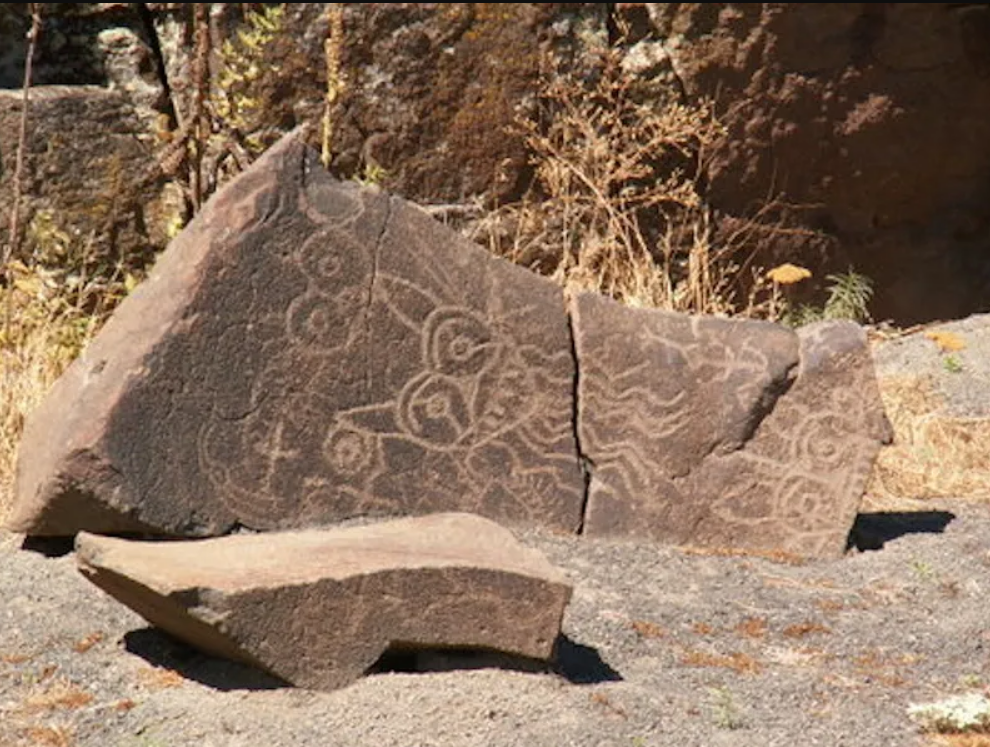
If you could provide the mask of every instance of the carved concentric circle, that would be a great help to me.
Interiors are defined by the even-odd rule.
[[[424,331],[427,362],[432,369],[448,376],[461,377],[476,376],[495,359],[496,348],[491,331],[484,319],[463,309],[442,307],[433,311],[426,320]]]
[[[373,470],[378,461],[379,440],[372,434],[365,433],[346,426],[332,428],[324,441],[323,450],[326,460],[338,475],[349,478],[359,477]]]
[[[463,393],[451,377],[427,371],[413,379],[403,390],[399,398],[397,415],[399,424],[407,434],[436,447],[443,447],[455,445],[471,428],[470,412]]]
[[[302,244],[297,253],[299,265],[305,274],[315,282],[318,292],[332,292],[342,287],[364,285],[369,281],[371,270],[371,262],[364,248],[342,233],[328,229],[317,234]]]
[[[818,468],[837,468],[844,465],[847,450],[844,445],[849,437],[842,418],[834,413],[822,413],[808,417],[800,426],[795,436],[798,459],[812,463]]]

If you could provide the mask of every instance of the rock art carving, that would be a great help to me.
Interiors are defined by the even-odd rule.
[[[703,318],[623,308],[592,294],[581,294],[572,302],[579,368],[579,445],[592,466],[585,531],[589,535],[639,536],[684,544],[785,549],[805,556],[842,554],[874,457],[890,433],[881,405],[863,329],[852,323],[833,322],[811,325],[795,332],[763,322]]]
[[[12,528],[38,534],[139,530],[182,535],[216,535],[239,523],[255,529],[293,528],[364,515],[398,515],[462,509],[510,522],[528,522],[573,531],[580,525],[584,482],[575,446],[572,419],[574,364],[561,290],[550,283],[467,242],[399,198],[333,180],[298,139],[289,137],[220,193],[166,253],[148,283],[126,301],[80,361],[63,378],[27,429]]]
[[[10,529],[40,535],[135,532],[185,536],[222,535],[239,525],[258,530],[301,528],[369,515],[390,516],[464,510],[504,522],[676,542],[787,549],[809,555],[842,553],[879,443],[889,436],[863,331],[851,322],[812,326],[795,333],[779,325],[630,309],[595,294],[580,294],[567,305],[560,288],[465,241],[402,199],[331,179],[297,136],[288,136],[210,201],[29,420],[21,448]]]
[[[76,540],[78,568],[92,582],[163,630],[209,653],[259,667],[295,685],[328,690],[347,685],[363,675],[393,643],[408,648],[475,648],[546,660],[551,657],[571,590],[561,573],[538,552],[520,545],[509,531],[488,520],[468,514],[447,513],[356,527],[278,532],[182,542],[141,542],[81,533]]]

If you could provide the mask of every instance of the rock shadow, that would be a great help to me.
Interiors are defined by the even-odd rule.
[[[603,660],[595,649],[577,643],[562,635],[558,638],[554,657],[549,662],[487,649],[450,648],[425,648],[411,644],[393,643],[365,673],[371,675],[389,672],[420,673],[491,668],[532,673],[552,672],[574,684],[593,684],[609,681],[618,681],[623,678]]]
[[[393,672],[410,673],[426,673],[491,668],[532,673],[552,672],[572,683],[581,685],[623,680],[621,675],[604,661],[594,648],[577,643],[564,636],[559,636],[554,658],[549,662],[490,650],[459,648],[426,648],[400,643],[391,645],[364,674],[369,675]],[[174,671],[182,676],[221,691],[244,690],[268,690],[293,687],[291,683],[254,667],[208,655],[156,628],[148,627],[126,633],[124,637],[125,649],[143,659],[154,667]]]
[[[623,681],[621,674],[602,659],[597,649],[574,641],[562,634],[558,639],[556,651],[552,666],[553,671],[573,684],[584,685]]]
[[[21,550],[38,553],[48,558],[58,558],[70,554],[74,549],[74,536],[36,536],[26,535],[21,542]]]
[[[955,514],[947,511],[921,511],[917,512],[888,512],[862,513],[858,515],[850,532],[846,550],[873,551],[882,549],[885,543],[909,534],[930,533],[942,533],[948,524],[956,518]]]
[[[147,661],[153,667],[173,670],[182,676],[221,691],[244,690],[269,690],[292,687],[291,683],[254,667],[205,654],[156,628],[148,627],[126,633],[124,637],[125,649]]]

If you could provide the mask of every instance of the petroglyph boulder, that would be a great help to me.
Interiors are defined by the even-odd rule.
[[[469,243],[401,199],[332,179],[298,137],[289,135],[215,197],[161,257],[151,277],[131,295],[29,421],[21,449],[10,529],[37,535],[142,531],[192,537],[224,533],[238,525],[264,530],[322,524],[360,515],[404,515],[456,510],[572,531],[580,525],[584,485],[572,425],[574,366],[565,307],[558,287]]]
[[[80,570],[89,580],[163,630],[208,653],[257,666],[293,684],[316,689],[335,689],[358,679],[393,643],[404,648],[478,648],[545,660],[551,656],[571,590],[564,578],[539,552],[520,545],[508,530],[475,515],[448,513],[357,527],[270,533],[181,542],[138,542],[81,533],[75,542]]]
[[[838,555],[843,553],[875,455],[891,433],[882,409],[864,331],[856,324],[841,322],[818,323],[795,332],[764,322],[707,318],[624,308],[592,294],[581,294],[572,302],[579,370],[579,443],[592,468],[585,531],[589,535],[639,536],[683,544],[780,549],[806,555]]]

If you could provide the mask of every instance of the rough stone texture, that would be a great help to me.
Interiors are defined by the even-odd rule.
[[[499,200],[521,193],[530,172],[522,136],[515,126],[519,108],[532,105],[540,73],[555,64],[573,65],[607,44],[603,4],[500,3],[352,3],[343,5],[344,41],[341,57],[340,95],[333,117],[333,171],[346,176],[361,175],[369,165],[377,169],[386,188],[418,202],[452,202],[476,195]],[[251,97],[259,102],[263,125],[283,132],[301,123],[319,124],[326,94],[325,77],[326,3],[286,3],[281,31],[264,52],[265,68],[251,87]],[[156,3],[156,23],[173,96],[181,99],[189,87],[192,50],[183,15]],[[219,38],[235,38],[240,5],[214,3],[213,20]]]
[[[807,326],[797,334],[769,323],[684,316],[665,312],[628,309],[588,293],[577,296],[572,309],[579,374],[579,444],[592,472],[584,531],[589,535],[639,536],[683,544],[780,549],[805,555],[839,555],[844,550],[879,443],[889,438],[863,330],[855,324],[834,322]]]
[[[331,690],[357,680],[392,644],[406,649],[455,647],[494,650],[534,659],[550,658],[572,590],[563,577],[540,553],[520,545],[508,530],[480,517],[464,514],[442,514],[360,527],[236,536],[192,542],[137,542],[81,533],[75,541],[79,568],[89,580],[167,632],[211,654],[258,666],[294,685]]]
[[[872,312],[877,319],[892,317],[903,323],[961,316],[987,307],[986,288],[990,283],[990,109],[990,7],[986,4],[678,3],[647,5],[662,53],[676,72],[688,98],[714,96],[728,132],[723,145],[710,153],[707,195],[712,205],[734,220],[752,217],[753,205],[775,194],[790,207],[781,212],[792,227],[817,231],[766,231],[759,241],[781,257],[845,271],[850,263],[877,281]],[[738,222],[728,221],[726,231],[738,230]]]
[[[21,224],[25,242],[22,251],[55,260],[59,250],[71,259],[84,255],[110,265],[125,256],[132,267],[138,264],[136,257],[151,257],[156,248],[165,247],[167,228],[181,212],[181,199],[165,188],[154,170],[153,143],[137,135],[145,129],[128,94],[96,86],[48,86],[31,91],[30,114],[22,181]],[[7,236],[22,106],[22,91],[0,90],[0,242]]]
[[[163,255],[150,278],[130,296],[28,422],[22,445],[10,528],[34,534],[139,531],[198,536],[227,532],[238,523],[255,529],[294,528],[362,515],[467,510],[508,522],[539,524],[571,531],[580,525],[584,486],[571,424],[574,363],[560,288],[463,240],[403,200],[333,180],[297,136],[292,134],[214,198]]]
[[[147,102],[162,104],[154,98],[165,96],[156,72],[152,49],[151,30],[147,26],[138,3],[47,3],[41,10],[42,25],[33,63],[32,78],[34,86],[70,85],[74,86],[120,84],[140,97],[149,91],[140,89],[139,82],[156,90]],[[5,3],[0,6],[0,88],[20,89],[23,84],[28,32],[31,27],[31,17],[26,3]]]
[[[334,112],[334,167],[342,176],[360,175],[371,165],[388,189],[422,203],[450,203],[480,197],[489,204],[504,203],[525,191],[531,172],[521,134],[511,128],[519,111],[531,111],[538,99],[541,73],[585,75],[597,53],[611,45],[622,54],[622,67],[637,81],[675,89],[689,102],[713,95],[728,133],[720,148],[709,149],[704,183],[717,238],[744,235],[761,250],[761,262],[796,261],[817,270],[812,284],[825,285],[827,271],[846,271],[850,265],[875,279],[874,317],[903,323],[958,317],[987,308],[985,288],[990,284],[990,191],[984,176],[990,168],[990,9],[986,4],[890,3],[879,4],[757,3],[599,4],[344,3],[343,89]],[[191,114],[191,3],[46,4],[44,29],[35,63],[35,84],[106,85],[125,95],[139,116],[121,120],[108,131],[142,138],[155,135],[154,113],[172,128],[188,124]],[[326,3],[291,3],[273,43],[264,49],[261,76],[251,82],[251,135],[266,144],[301,123],[319,124],[325,95]],[[0,88],[18,89],[22,83],[27,4],[3,4],[0,8]],[[246,4],[214,3],[210,28],[216,49],[236,35]],[[85,142],[112,153],[100,135],[105,122],[84,111],[76,122]],[[228,157],[230,132],[218,133],[206,149],[208,166]],[[97,227],[96,242],[117,241],[126,255],[142,244],[122,239],[116,227]],[[2,141],[3,173],[10,175],[14,149]],[[93,236],[91,225],[71,223],[65,230]],[[42,197],[39,205],[61,215],[64,206]],[[156,250],[162,243],[153,236],[144,244]],[[759,209],[776,196],[775,208]],[[0,183],[0,206],[8,194]],[[2,125],[11,138],[18,128]]]

